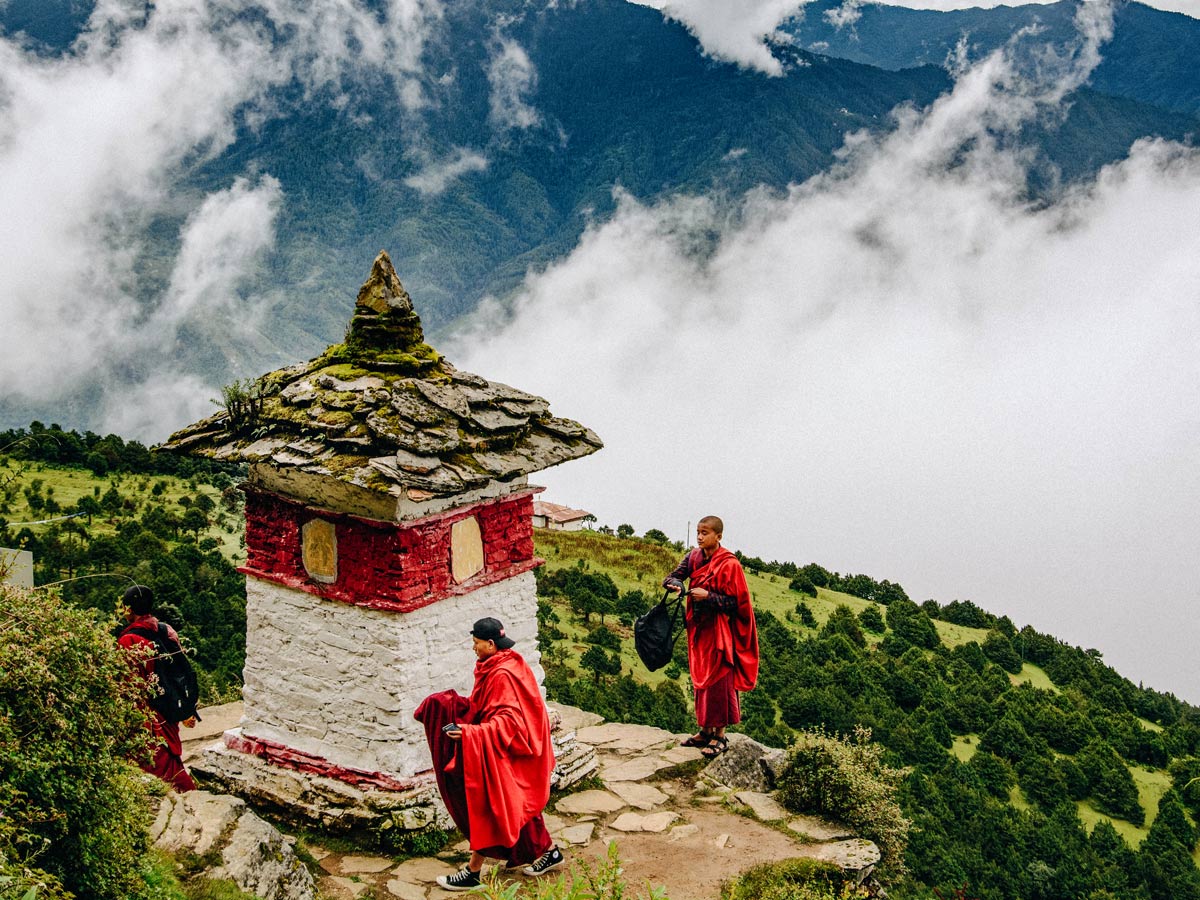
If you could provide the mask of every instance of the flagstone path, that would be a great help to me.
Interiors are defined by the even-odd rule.
[[[879,860],[876,846],[854,838],[842,827],[816,818],[789,814],[768,794],[727,788],[706,778],[697,762],[702,759],[698,750],[677,746],[681,737],[654,727],[600,722],[599,717],[566,707],[556,707],[564,717],[563,730],[576,730],[578,741],[596,747],[600,769],[595,786],[561,796],[553,795],[545,817],[548,828],[570,861],[603,859],[610,842],[616,843],[630,896],[644,896],[647,885],[663,885],[670,900],[717,900],[722,882],[759,863],[799,857],[823,858],[849,868],[862,868]],[[319,889],[328,900],[356,900],[363,897],[441,900],[452,895],[434,884],[437,875],[453,873],[468,857],[465,841],[432,858],[411,859],[398,864],[390,858],[362,853],[336,853],[308,845],[325,874],[317,880]],[[204,726],[213,730],[240,712],[238,703],[206,713]],[[184,755],[214,738],[192,734]],[[515,876],[500,872],[501,879],[511,881]]]

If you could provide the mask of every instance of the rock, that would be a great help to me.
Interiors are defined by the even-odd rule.
[[[389,869],[393,864],[393,859],[381,857],[357,856],[345,856],[340,863],[340,872],[345,875],[362,874],[375,874]]]
[[[730,838],[730,834],[724,833],[718,835],[714,840],[714,845],[719,849],[724,849],[728,846]]]
[[[699,825],[689,823],[687,824],[679,825],[672,828],[669,836],[671,841],[676,841],[697,835],[700,831]]]
[[[655,727],[635,724],[613,723],[607,723],[578,729],[577,736],[579,740],[603,750],[615,750],[644,751],[654,748],[674,746],[676,737],[671,733]]]
[[[699,748],[685,747],[676,746],[659,754],[659,757],[666,763],[673,766],[694,761],[703,758]]]
[[[755,791],[741,791],[734,794],[734,799],[750,808],[753,813],[759,820],[768,822],[781,820],[788,817],[788,812],[773,798],[767,794]]]
[[[642,821],[642,831],[653,833],[662,833],[679,818],[678,814],[670,810],[650,814],[644,817]]]
[[[607,791],[595,790],[586,790],[563,797],[556,801],[555,807],[558,812],[574,815],[600,814],[614,812],[622,808],[625,804],[617,797]]]
[[[626,782],[643,780],[653,775],[661,768],[665,768],[667,764],[656,758],[648,757],[635,757],[625,761],[610,763],[602,763],[600,770],[600,778],[607,783],[622,781]]]
[[[563,842],[575,845],[585,845],[591,841],[595,828],[594,824],[588,823],[583,823],[572,826],[562,829],[559,833],[559,837]]]
[[[610,823],[608,827],[618,831],[627,832],[639,832],[643,830],[644,817],[639,814],[631,812],[627,812],[620,815],[617,819]]]
[[[424,887],[393,879],[386,883],[386,889],[393,896],[401,898],[401,900],[425,900],[425,889]]]
[[[854,836],[850,830],[836,823],[819,817],[806,815],[797,815],[790,819],[787,825],[789,829],[814,842],[822,842],[843,840]]]
[[[611,782],[606,785],[615,794],[627,805],[643,810],[650,810],[668,801],[669,797],[664,793],[651,786],[633,782]]]
[[[774,788],[774,779],[768,777],[768,767],[763,764],[764,758],[783,756],[784,751],[766,747],[743,735],[730,733],[728,749],[704,769],[707,776],[732,788],[766,793]]]
[[[314,900],[316,892],[312,876],[296,856],[291,846],[279,831],[253,813],[242,799],[193,790],[185,794],[168,794],[163,800],[152,831],[156,846],[172,852],[185,851],[201,858],[216,853],[221,862],[204,873],[208,878],[231,880],[242,890],[268,900]]]
[[[434,883],[437,876],[451,874],[457,870],[458,866],[448,867],[450,864],[440,860],[427,858],[414,858],[399,864],[392,872],[393,878],[398,881],[416,885],[428,885]]]
[[[858,838],[821,845],[813,857],[836,865],[846,872],[854,876],[859,883],[869,875],[881,859],[881,852],[873,842]]]

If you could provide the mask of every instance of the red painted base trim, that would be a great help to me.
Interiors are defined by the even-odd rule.
[[[321,757],[299,751],[272,741],[226,732],[224,736],[224,743],[229,749],[257,757],[273,765],[308,774],[331,778],[359,788],[396,792],[402,792],[426,785],[434,780],[432,770],[417,775],[410,779],[399,779],[386,774],[339,766]]]

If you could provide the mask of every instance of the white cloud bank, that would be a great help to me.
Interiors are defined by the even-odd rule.
[[[1125,675],[1200,702],[1200,676],[1195,667],[1195,548],[1200,542],[1200,353],[1200,153],[1179,146],[1144,140],[1094,182],[1042,207],[1024,199],[1022,157],[996,148],[984,128],[1009,132],[1059,102],[1063,89],[1087,74],[1108,21],[1102,15],[1084,24],[1090,37],[1050,84],[1030,85],[998,54],[960,76],[956,88],[926,112],[899,111],[896,132],[883,137],[852,136],[839,169],[798,186],[785,198],[756,197],[732,212],[704,199],[682,198],[648,208],[624,196],[614,220],[589,229],[570,258],[529,279],[512,315],[483,314],[448,354],[461,366],[547,396],[556,411],[593,426],[608,445],[594,456],[542,474],[549,499],[592,510],[602,523],[662,528],[677,539],[703,514],[723,515],[728,545],[757,554],[901,581],[916,600],[965,598],[1085,646],[1097,646]]]
[[[315,5],[299,0],[263,0],[255,17],[234,0],[179,0],[150,6],[125,0],[102,0],[70,54],[42,59],[9,38],[0,39],[0,180],[0,304],[6,340],[0,358],[0,384],[7,400],[46,403],[99,385],[119,384],[110,408],[97,410],[97,425],[124,426],[136,411],[130,434],[156,440],[181,421],[212,411],[206,399],[216,393],[176,374],[173,363],[178,335],[225,331],[232,340],[254,325],[258,300],[244,296],[243,285],[274,241],[274,219],[285,198],[269,173],[238,180],[206,197],[183,194],[176,183],[186,164],[220,153],[233,139],[238,115],[256,123],[279,113],[270,91],[295,79],[311,93],[322,90],[336,99],[350,74],[365,66],[390,74],[404,104],[416,109],[424,102],[420,81],[420,52],[442,9],[435,0],[393,0],[377,15],[357,0],[333,0]],[[166,271],[169,285],[148,309],[137,302],[141,241],[146,224],[165,214],[187,216],[177,258],[152,262]],[[134,411],[131,397],[148,399]]]

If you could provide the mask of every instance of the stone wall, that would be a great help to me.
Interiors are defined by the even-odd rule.
[[[536,591],[532,573],[527,572],[460,596],[452,596],[410,612],[393,612],[352,605],[252,577],[247,578],[247,638],[242,738],[284,747],[327,762],[331,768],[380,773],[404,780],[431,767],[422,727],[412,717],[413,709],[429,694],[452,687],[465,695],[471,688],[475,660],[468,632],[476,619],[490,614],[502,620],[541,683],[543,676],[536,644]]]
[[[409,523],[379,522],[305,506],[266,491],[247,490],[246,515],[247,564],[242,568],[246,574],[344,602],[406,612],[528,571],[537,565],[532,534],[532,491],[461,507]],[[336,579],[314,579],[305,568],[301,533],[305,525],[315,520],[331,523],[336,534]],[[483,554],[483,570],[460,584],[454,580],[451,565],[451,535],[455,525],[473,516],[477,520]]]

